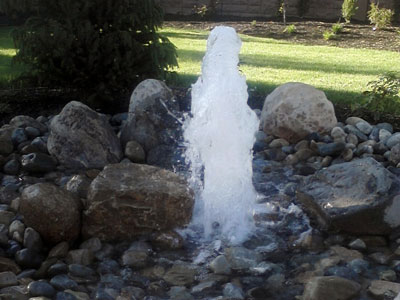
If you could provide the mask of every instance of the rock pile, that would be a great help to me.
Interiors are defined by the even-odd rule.
[[[141,83],[133,94],[129,113],[110,116],[98,114],[79,102],[70,102],[58,116],[33,118],[19,115],[0,129],[0,299],[154,299],[290,299],[307,300],[352,299],[359,300],[394,299],[400,291],[400,237],[398,233],[400,209],[399,196],[400,136],[388,123],[374,125],[353,116],[338,124],[322,95],[314,91],[319,102],[314,102],[319,121],[305,129],[296,125],[289,130],[271,133],[264,122],[264,131],[258,132],[255,145],[254,184],[261,195],[254,216],[257,227],[252,238],[242,246],[233,246],[217,239],[207,244],[197,240],[198,233],[192,228],[177,232],[172,229],[189,223],[193,206],[193,195],[182,178],[166,169],[178,160],[173,151],[180,142],[179,119],[183,113],[178,101],[163,83],[152,80]],[[305,100],[310,87],[301,86],[299,93]],[[274,103],[277,113],[288,106]]]

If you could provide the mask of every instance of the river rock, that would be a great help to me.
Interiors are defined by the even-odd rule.
[[[105,241],[113,241],[117,240],[124,241],[140,234],[161,230],[166,230],[185,225],[190,221],[194,200],[186,182],[176,174],[169,171],[152,166],[128,163],[107,165],[92,183],[89,189],[88,197],[83,218],[83,235],[87,237],[97,237]]]
[[[46,126],[32,117],[23,115],[18,115],[20,116],[15,116],[15,117],[11,119],[10,124],[12,126],[22,128],[32,127],[38,129],[42,135],[44,133],[48,130]]]
[[[22,156],[21,165],[22,163],[22,169],[29,172],[37,172],[41,173],[53,171],[56,167],[56,161],[50,156],[46,154],[42,153],[32,153]]]
[[[3,288],[9,286],[17,285],[18,283],[17,278],[15,274],[9,271],[5,272],[1,272],[0,275],[0,288]]]
[[[192,284],[195,280],[195,275],[197,274],[198,270],[195,266],[190,264],[179,262],[177,262],[167,271],[163,277],[164,280],[168,283],[172,285],[185,285]]]
[[[168,88],[164,82],[153,79],[147,79],[139,84],[132,93],[130,100],[128,118],[121,132],[121,141],[124,146],[130,141],[134,140],[140,144],[147,152],[158,145],[164,144],[161,137],[164,133],[177,128],[179,123],[173,115],[179,117],[179,104],[173,96],[172,91]]]
[[[131,162],[138,163],[144,163],[145,161],[145,152],[143,148],[140,144],[135,141],[132,140],[128,142],[127,143],[125,147],[125,155]]]
[[[303,299],[312,300],[323,300],[332,299],[333,294],[335,300],[350,300],[360,292],[361,286],[357,282],[346,279],[340,277],[332,276],[326,276],[324,277],[314,277],[306,284],[303,296]]]
[[[397,194],[399,189],[399,183],[395,176],[372,158],[367,158],[345,163],[337,164],[321,170],[314,175],[306,178],[297,191],[298,199],[307,213],[318,222],[323,229],[330,230],[339,230],[356,234],[383,235],[391,233],[393,229],[400,225],[400,219],[396,216],[400,215],[400,198]]]
[[[112,128],[109,124],[106,117],[97,113],[84,104],[76,101],[72,101],[65,106],[59,115],[53,118],[50,124],[50,134],[47,145],[49,153],[57,158],[59,162],[71,168],[103,168],[106,164],[119,162],[122,157],[121,147],[119,141]]]
[[[400,293],[400,284],[395,282],[391,282],[382,280],[373,280],[370,285],[368,289],[368,290],[372,295],[378,299],[383,299],[385,298],[385,294],[389,291],[396,295]]]
[[[14,132],[15,127],[9,126],[2,126],[4,127],[0,128],[0,154],[5,155],[11,154],[14,148],[14,146],[11,138],[12,134],[13,130]]]
[[[332,103],[326,97],[324,93],[307,84],[299,83],[287,83],[275,89],[265,100],[261,117],[261,123],[265,133],[274,135],[285,139],[292,143],[301,140],[313,132],[328,132],[336,125],[337,121]]]
[[[80,218],[81,204],[79,200],[70,193],[50,183],[39,183],[27,187],[22,191],[19,210],[24,217],[26,225],[35,229],[42,237],[46,241],[53,244],[63,241],[73,241],[79,236],[80,230]]]

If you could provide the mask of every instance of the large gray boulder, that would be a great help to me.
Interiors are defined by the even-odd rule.
[[[122,157],[122,153],[119,140],[104,115],[98,114],[87,106],[77,101],[72,101],[65,106],[59,115],[53,118],[50,125],[50,134],[47,145],[49,153],[57,158],[60,163],[72,168],[103,168],[106,164],[119,162]]]
[[[94,179],[90,186],[83,216],[83,225],[82,232],[84,237],[97,237],[104,241],[124,241],[138,235],[155,231],[166,230],[185,225],[190,221],[194,202],[192,193],[189,189],[185,180],[172,172],[152,166],[128,163],[107,165],[102,172]]]
[[[395,229],[400,226],[400,208],[399,181],[393,174],[372,158],[365,158],[345,163],[333,165],[328,168],[320,170],[313,175],[306,178],[297,191],[297,198],[311,218],[316,220],[323,229],[335,231],[339,230],[353,234],[378,235],[390,234]]]
[[[261,123],[264,133],[271,134],[283,138],[290,142],[294,143],[304,138],[309,134],[313,132],[317,132],[321,133],[330,132],[332,128],[336,126],[337,121],[332,103],[328,100],[323,92],[309,85],[301,83],[286,83],[275,89],[272,93],[268,95],[264,103],[261,116]]]
[[[33,228],[40,233],[43,239],[48,243],[55,244],[63,241],[72,242],[78,238],[80,233],[81,215],[82,206],[80,200],[67,191],[49,183],[39,183],[27,187],[21,193],[19,211],[24,217],[25,225]]]
[[[121,142],[124,147],[130,141],[136,141],[143,147],[147,155],[153,150],[161,147],[159,146],[169,146],[165,157],[172,157],[172,153],[181,136],[181,125],[177,119],[182,117],[178,101],[174,97],[172,92],[163,81],[152,79],[147,79],[139,84],[133,92],[130,101],[128,118],[122,129],[120,138]],[[167,167],[169,166],[164,162],[152,159],[150,163],[158,166]]]

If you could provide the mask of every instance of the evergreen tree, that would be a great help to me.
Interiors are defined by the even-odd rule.
[[[29,75],[37,79],[39,84],[48,86],[52,85],[69,86],[81,88],[86,88],[101,92],[124,88],[132,89],[136,83],[145,78],[153,78],[166,79],[170,73],[171,68],[177,65],[175,46],[168,39],[157,32],[158,28],[162,25],[163,18],[162,9],[151,0],[35,0],[35,12],[23,25],[14,31],[13,36],[18,51],[14,60],[29,66]]]

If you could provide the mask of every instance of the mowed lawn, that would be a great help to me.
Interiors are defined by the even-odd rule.
[[[363,98],[362,92],[368,89],[367,83],[377,79],[379,75],[388,72],[400,72],[400,54],[396,52],[376,50],[343,48],[328,46],[310,46],[291,43],[285,41],[241,35],[243,43],[240,59],[240,70],[246,76],[251,93],[266,95],[276,87],[287,82],[302,82],[310,84],[326,92],[329,99],[337,103],[347,103],[358,102]],[[201,71],[201,61],[206,49],[206,42],[209,32],[189,29],[165,28],[160,31],[171,40],[177,46],[179,66],[176,70],[179,75],[177,81],[171,84],[188,87],[195,82]],[[10,81],[24,70],[23,66],[12,65],[12,57],[16,54],[10,33],[13,27],[0,27],[0,87],[7,87]]]
[[[400,54],[396,52],[375,50],[343,48],[328,46],[313,46],[303,45],[267,38],[262,38],[240,35],[243,42],[240,58],[240,69],[247,79],[250,91],[266,95],[276,87],[287,82],[304,82],[324,91],[330,100],[337,103],[349,103],[358,101],[363,97],[361,93],[367,89],[367,83],[376,79],[381,74],[387,72],[400,72]],[[188,86],[195,81],[201,71],[201,61],[206,49],[206,40],[209,33],[204,31],[169,28],[163,28],[162,33],[168,37],[177,48],[179,65],[177,71],[179,75],[178,84],[184,86]]]

